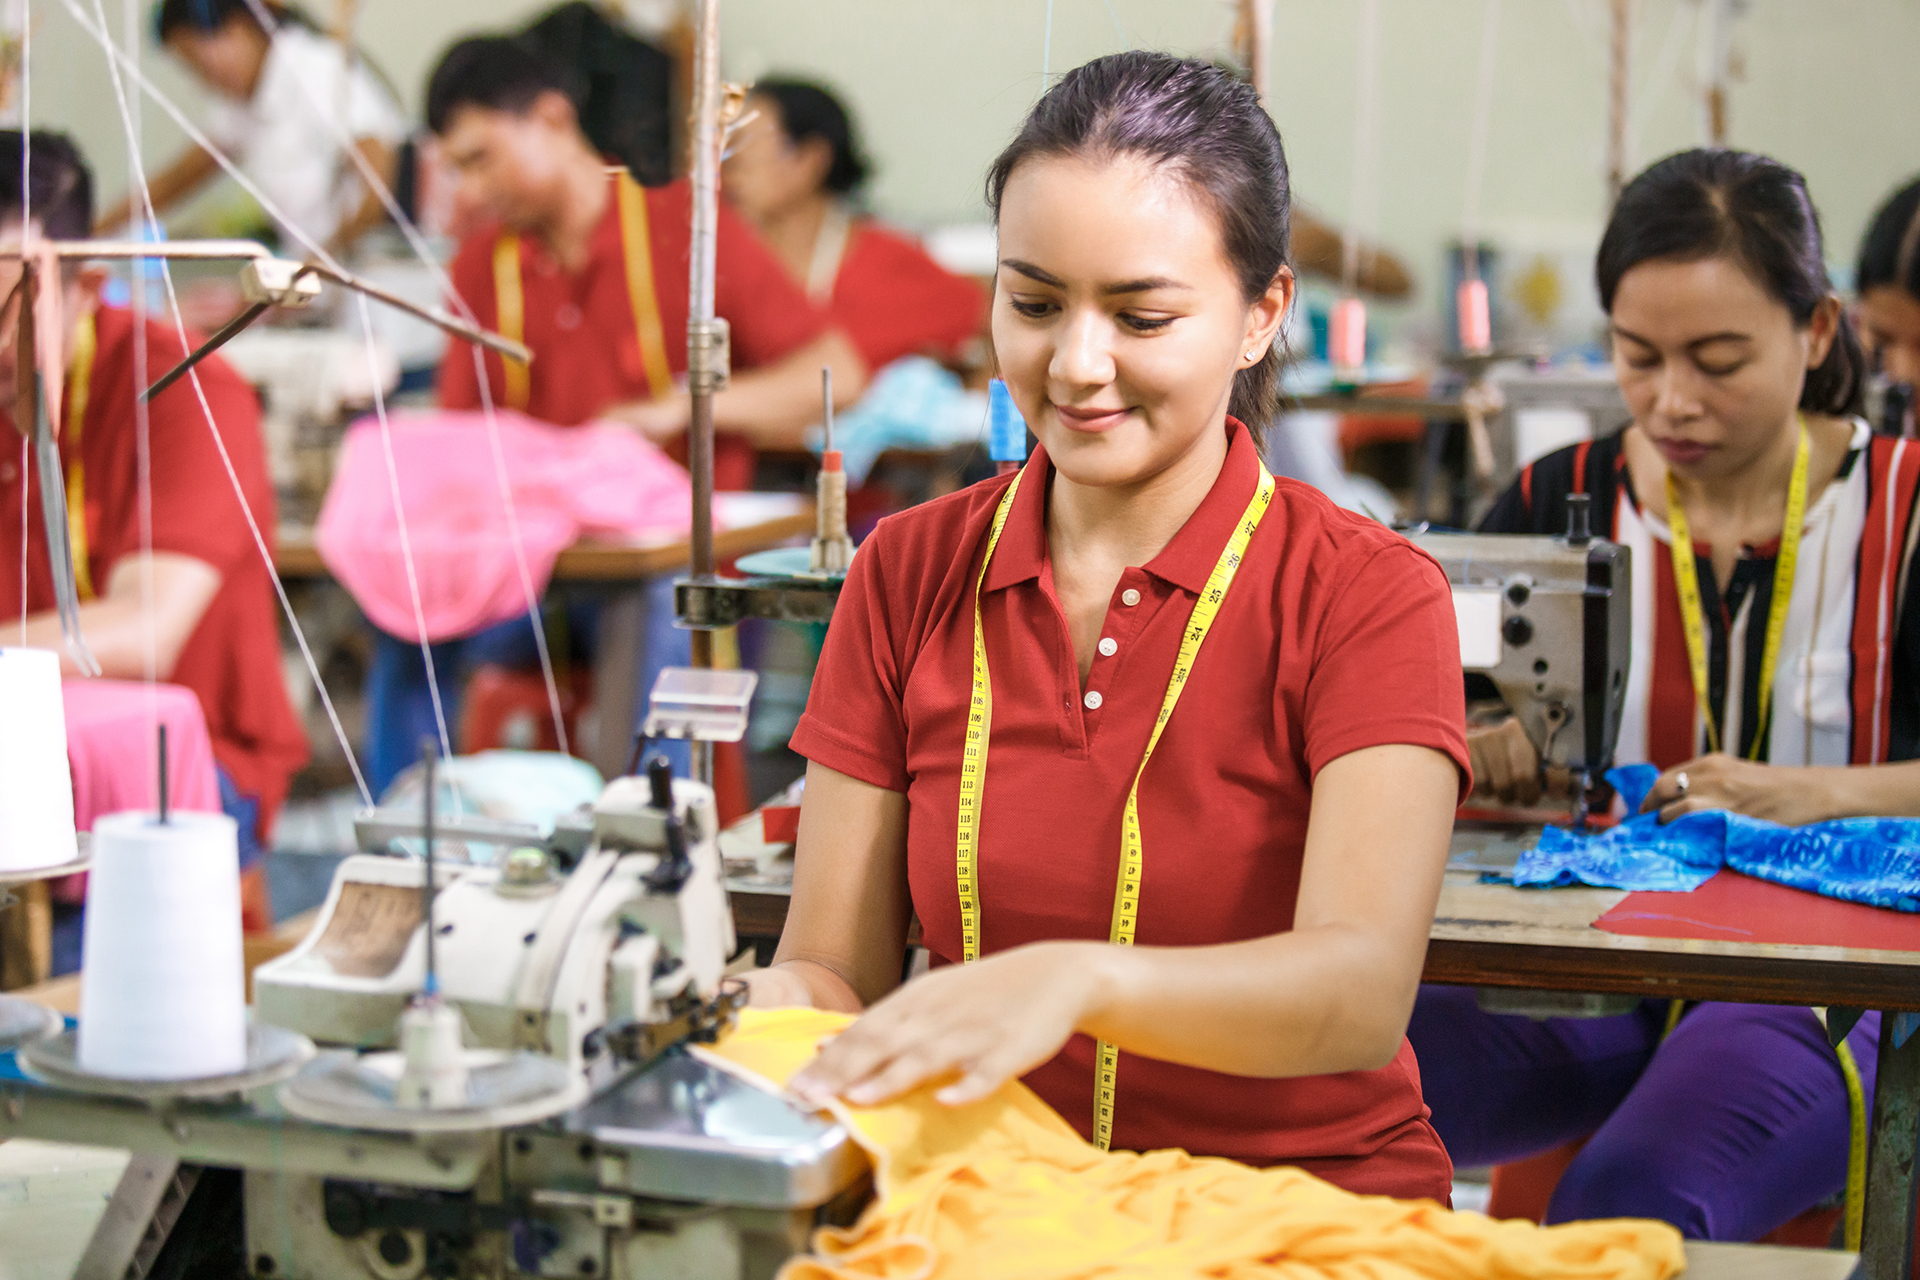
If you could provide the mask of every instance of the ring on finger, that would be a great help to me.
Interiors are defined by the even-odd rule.
[[[1690,786],[1690,780],[1686,770],[1679,770],[1675,776],[1675,782],[1678,798],[1683,798],[1688,794]]]

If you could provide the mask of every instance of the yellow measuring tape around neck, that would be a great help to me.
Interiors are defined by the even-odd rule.
[[[1162,704],[1128,794],[1123,818],[1122,845],[1110,930],[1111,944],[1132,945],[1137,924],[1144,860],[1138,805],[1141,779],[1186,684],[1196,658],[1275,491],[1275,480],[1262,464],[1256,491],[1211,573],[1190,614]],[[985,577],[1025,472],[1021,471],[1009,485],[995,513],[974,594],[972,686],[959,789],[957,841],[957,867],[964,962],[979,959],[981,941],[977,857],[979,824],[992,722],[992,692],[981,606]],[[1096,1144],[1104,1151],[1110,1146],[1115,1106],[1118,1050],[1111,1043],[1099,1041],[1094,1126]]]
[[[94,599],[95,591],[91,579],[89,545],[87,530],[83,457],[80,448],[90,393],[97,343],[95,316],[90,312],[76,324],[64,408],[65,432],[69,441],[69,458],[65,465],[69,535],[78,596],[83,601]]]
[[[1764,751],[1769,730],[1773,682],[1786,621],[1805,517],[1808,490],[1809,432],[1801,416],[1770,603],[1760,675],[1758,711],[1750,757],[1757,760]],[[1707,643],[1698,580],[1698,567],[1685,510],[1671,471],[1665,478],[1673,569],[1680,604],[1696,700],[1707,731],[1709,751],[1721,751],[1720,733],[1710,704]],[[1739,698],[1737,691],[1729,691],[1729,698]],[[1738,754],[1737,741],[1728,748]]]
[[[616,188],[627,289],[649,395],[662,395],[671,387],[672,377],[653,274],[650,231],[644,190],[624,169],[617,174]],[[505,232],[495,242],[493,257],[497,328],[501,335],[515,342],[524,342],[525,309],[520,236]],[[530,369],[526,363],[502,356],[506,407],[524,411],[530,403]]]

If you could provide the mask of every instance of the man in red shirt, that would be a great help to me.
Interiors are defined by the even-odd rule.
[[[491,353],[484,361],[493,401],[564,426],[601,416],[628,422],[658,443],[680,442],[687,427],[690,401],[678,383],[685,372],[692,192],[684,181],[653,189],[628,188],[589,143],[556,73],[520,43],[501,37],[479,37],[455,44],[432,75],[427,94],[428,122],[459,178],[458,202],[481,226],[465,237],[451,269],[455,288],[482,324],[519,337],[536,353],[530,365],[508,367]],[[799,446],[804,428],[819,419],[820,369],[832,366],[837,399],[850,404],[863,388],[867,369],[850,341],[817,310],[745,223],[723,205],[717,221],[716,314],[730,322],[735,379],[715,401],[717,488],[750,488],[753,445]],[[450,409],[481,405],[472,347],[456,341],[441,368],[440,399]]]
[[[217,356],[197,367],[213,428],[190,381],[179,382],[149,405],[151,551],[143,537],[136,432],[136,347],[144,339],[149,379],[185,355],[172,324],[150,319],[142,336],[128,311],[99,302],[100,273],[70,266],[63,281],[67,375],[59,437],[70,500],[78,497],[74,547],[82,633],[108,678],[144,679],[151,634],[157,678],[192,688],[202,704],[221,778],[223,804],[240,823],[243,864],[257,857],[293,775],[308,759],[308,743],[284,688],[270,568],[252,539],[247,514],[269,540],[275,528],[274,500],[259,429],[259,406],[252,389]],[[16,446],[0,451],[0,608],[27,612],[25,643],[59,650],[61,637],[36,484],[18,449],[27,411],[15,404],[17,303],[0,320],[0,437]],[[36,229],[52,239],[84,239],[92,223],[92,181],[83,158],[66,136],[36,131],[30,139],[30,209]],[[20,236],[22,134],[0,131],[0,241]],[[0,261],[0,296],[9,296],[20,271],[17,261]],[[235,495],[215,430],[245,499]],[[21,582],[23,514],[28,537]]]
[[[683,460],[691,404],[685,390],[692,193],[685,181],[646,190],[609,166],[588,141],[558,72],[522,43],[503,37],[477,37],[454,44],[429,79],[427,120],[458,177],[459,220],[472,225],[450,269],[455,291],[480,323],[526,343],[535,358],[524,366],[453,340],[441,367],[438,398],[449,409],[479,409],[483,374],[489,402],[565,427],[597,418],[624,421]],[[715,310],[731,326],[732,384],[714,399],[716,488],[751,488],[756,446],[800,447],[804,429],[820,417],[820,368],[831,367],[837,401],[850,404],[865,387],[867,368],[851,343],[813,306],[739,217],[723,206],[718,215]],[[465,672],[482,661],[525,667],[535,660],[531,628],[517,620],[434,649],[435,672],[442,677],[442,714],[436,716],[419,647],[379,633],[368,688],[367,776],[378,791],[414,758],[421,737],[458,721],[457,694]],[[687,635],[672,628],[671,581],[653,583],[640,688],[648,689],[659,666],[687,661]],[[591,608],[570,610],[570,632],[590,637],[595,626]]]

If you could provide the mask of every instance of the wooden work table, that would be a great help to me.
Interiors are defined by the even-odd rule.
[[[605,777],[625,772],[632,749],[631,729],[637,722],[637,711],[647,691],[638,688],[647,618],[646,585],[650,580],[685,571],[691,560],[690,542],[681,538],[640,542],[582,540],[559,552],[551,578],[553,584],[603,596],[595,658],[594,700],[597,723],[626,728],[600,734],[590,758]],[[723,562],[811,535],[815,525],[814,502],[799,493],[716,493],[714,511],[716,559]],[[319,554],[311,528],[280,529],[274,556],[276,572],[283,581],[331,587],[331,576]],[[316,649],[324,649],[328,636],[312,636]]]

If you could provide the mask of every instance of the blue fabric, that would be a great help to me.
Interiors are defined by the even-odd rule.
[[[266,853],[259,840],[259,798],[241,794],[225,770],[216,764],[216,774],[223,813],[236,822],[240,867],[244,871],[255,865]]]
[[[1511,879],[1517,885],[1543,887],[1582,884],[1636,890],[1690,892],[1725,867],[1759,878],[1832,897],[1907,912],[1920,912],[1920,819],[1848,818],[1794,827],[1724,811],[1696,812],[1661,825],[1657,812],[1637,812],[1660,772],[1649,763],[1618,767],[1607,774],[1632,817],[1604,833],[1591,837],[1560,828],[1546,828],[1537,846],[1521,855]]]

